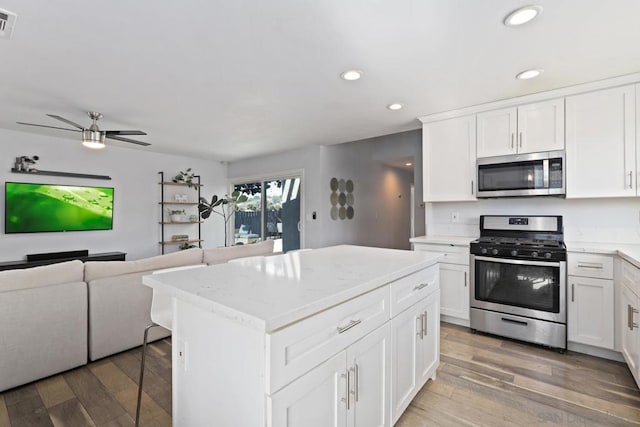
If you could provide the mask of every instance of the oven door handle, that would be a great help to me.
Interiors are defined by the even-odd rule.
[[[544,266],[559,267],[561,262],[541,261],[517,260],[513,259],[497,258],[480,256],[474,256],[474,261],[483,261],[499,263],[508,264],[523,265]]]

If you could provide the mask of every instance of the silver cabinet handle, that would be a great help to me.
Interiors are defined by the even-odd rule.
[[[578,263],[577,266],[579,268],[599,269],[603,269],[604,267],[605,266],[601,263]]]
[[[519,134],[519,147],[522,148],[523,140],[523,134],[521,131]]]
[[[474,182],[472,179],[471,184],[471,193],[473,196],[474,192]]]
[[[634,317],[634,313],[635,314],[639,313],[637,312],[639,311],[630,305],[628,305],[628,326],[630,330],[632,330],[639,327],[638,323],[633,322]]]
[[[632,189],[633,187],[632,183],[633,171],[630,171],[629,174],[629,188]]]
[[[418,322],[418,326],[416,334],[416,336],[422,339],[423,329],[422,330],[423,324],[423,319],[422,321],[423,316],[421,313],[420,315],[416,317],[416,319]]]
[[[464,275],[464,286],[466,289],[467,285],[467,273],[465,270]]]
[[[350,404],[349,400],[350,396],[349,397],[350,385],[350,377],[349,370],[347,370],[346,374],[344,373],[341,374],[341,378],[346,378],[345,385],[346,385],[345,396],[346,397],[341,398],[341,402],[344,402],[348,411],[350,408]]]
[[[571,290],[572,288],[571,295],[571,301],[574,302],[575,300],[574,295],[575,297],[575,284],[572,284],[571,287],[572,287]]]
[[[427,283],[422,283],[414,287],[413,291],[421,290],[428,286],[429,286],[430,283],[426,282]]]
[[[514,134],[512,131],[511,136],[511,147],[513,150],[514,146]]]
[[[356,326],[361,323],[361,320],[359,319],[357,320],[351,320],[348,325],[347,325],[343,327],[337,327],[337,330],[339,334],[343,333]]]
[[[427,336],[427,325],[428,327],[427,321],[428,323],[427,315],[427,311],[426,311],[422,314],[423,324],[423,337],[426,336]]]
[[[354,401],[357,402],[359,401],[359,367],[357,363],[355,364],[354,377]]]

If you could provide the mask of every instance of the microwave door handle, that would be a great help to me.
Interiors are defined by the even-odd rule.
[[[543,188],[545,189],[549,189],[549,159],[544,159],[543,162]]]

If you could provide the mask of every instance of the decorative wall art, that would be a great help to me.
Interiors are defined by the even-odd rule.
[[[331,191],[330,198],[331,205],[330,216],[332,220],[338,220],[353,219],[355,214],[354,207],[354,184],[352,180],[339,179],[334,177],[330,181],[330,187]]]

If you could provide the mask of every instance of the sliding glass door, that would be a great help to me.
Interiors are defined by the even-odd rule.
[[[269,239],[274,241],[274,250],[286,252],[300,248],[301,177],[290,177],[238,184],[234,185],[234,191],[238,191],[247,196],[247,201],[238,205],[234,217],[234,240],[235,244],[250,244]]]

